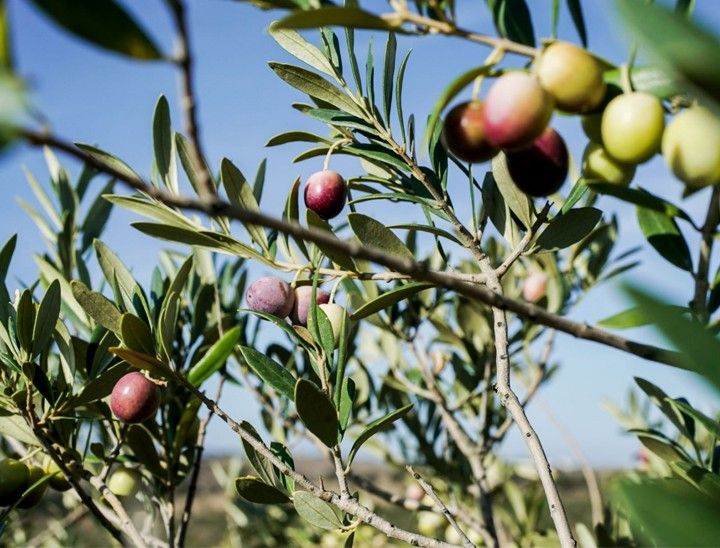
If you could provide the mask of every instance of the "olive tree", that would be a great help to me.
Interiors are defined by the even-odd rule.
[[[31,0],[38,11],[83,40],[132,58],[173,63],[181,77],[182,130],[173,125],[166,97],[158,98],[148,140],[155,158],[147,176],[104,149],[71,141],[35,123],[8,45],[13,20],[3,16],[3,139],[45,149],[51,193],[27,174],[42,211],[28,207],[50,249],[37,257],[38,277],[13,296],[6,282],[17,237],[10,238],[0,252],[0,357],[2,361],[0,499],[3,529],[23,543],[22,510],[38,503],[49,487],[63,492],[72,512],[56,519],[67,526],[87,511],[119,544],[183,547],[190,527],[208,423],[215,416],[242,441],[247,465],[219,474],[240,505],[269,509],[253,524],[262,543],[369,542],[375,535],[420,546],[537,545],[711,544],[718,536],[715,514],[720,482],[719,422],[641,378],[637,383],[665,417],[656,423],[634,407],[620,414],[655,458],[647,475],[622,480],[603,508],[591,475],[593,523],[570,524],[551,463],[524,409],[556,370],[552,349],[557,331],[665,366],[696,370],[716,386],[718,279],[711,276],[711,253],[717,233],[720,172],[720,46],[717,39],[689,21],[694,3],[678,1],[674,11],[631,0],[615,3],[635,38],[655,55],[652,65],[601,59],[587,49],[587,30],[580,1],[553,2],[553,30],[561,8],[571,14],[579,37],[535,38],[531,2],[487,0],[495,29],[468,29],[456,16],[454,1],[389,1],[384,12],[350,1],[344,5],[308,0],[251,0],[259,8],[280,10],[268,33],[297,63],[269,63],[279,82],[298,91],[294,108],[317,122],[317,133],[291,129],[270,139],[268,147],[308,143],[296,160],[324,161],[321,169],[306,180],[287,181],[283,211],[265,210],[265,162],[251,181],[228,158],[209,166],[200,136],[188,20],[183,0],[166,0],[176,31],[177,51],[161,52],[148,32],[114,0],[71,2]],[[671,306],[632,286],[627,291],[637,305],[594,326],[567,318],[572,307],[593,287],[636,266],[633,256],[616,249],[621,229],[609,210],[616,199],[633,204],[647,244],[674,267],[687,271],[689,305]],[[428,34],[454,36],[488,49],[487,59],[449,82],[429,113],[405,113],[403,78],[414,58],[398,47],[398,34],[421,40]],[[131,226],[148,237],[179,244],[184,251],[163,252],[148,284],[142,284],[102,237],[113,206],[144,217]],[[707,199],[707,218],[699,220],[633,181],[635,167],[661,152],[683,198],[702,191]],[[415,487],[404,492],[371,480],[353,465],[370,444]],[[580,117],[589,143],[566,187],[571,160],[563,137],[550,126],[554,111]],[[296,469],[292,447],[306,439],[331,466],[331,474],[318,480]],[[230,415],[219,402],[228,391],[245,391],[262,406],[256,425]],[[510,430],[519,429],[534,468],[530,473],[503,461],[497,452]],[[617,329],[654,323],[672,344],[666,349],[621,336]],[[372,213],[378,199],[415,217],[416,223],[396,223]],[[354,34],[360,30],[384,39],[384,51],[357,52]],[[329,169],[337,154],[357,159],[350,173]],[[55,154],[81,162],[80,174],[73,178]],[[694,258],[684,236],[691,231],[702,241]],[[139,503],[148,512],[145,521],[134,519],[128,509]],[[469,220],[458,214],[459,204],[469,204]]]

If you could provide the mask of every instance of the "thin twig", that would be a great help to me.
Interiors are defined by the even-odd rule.
[[[26,542],[26,548],[32,548],[41,545],[58,534],[64,532],[87,516],[88,510],[85,506],[79,505],[61,519],[57,521],[47,520],[48,526],[35,536]]]
[[[298,487],[306,490],[319,498],[356,517],[365,523],[379,530],[389,537],[398,539],[415,546],[438,548],[450,548],[450,544],[399,528],[361,504],[355,498],[343,498],[337,494],[316,485],[305,476],[297,472],[280,459],[249,431],[241,424],[235,421],[214,401],[210,399],[180,375],[173,377],[181,383],[198,397],[208,409],[212,411],[248,444],[271,463],[283,474],[293,479]]]
[[[469,463],[477,491],[477,498],[482,517],[483,527],[481,531],[486,546],[495,547],[499,545],[494,520],[492,502],[490,497],[486,471],[478,445],[467,433],[465,429],[455,415],[449,411],[445,397],[436,383],[432,372],[428,370],[426,366],[429,362],[429,358],[417,344],[412,344],[410,347],[418,362],[419,368],[434,402],[444,425],[449,435],[455,443],[458,449],[465,457]]]
[[[385,20],[393,24],[400,25],[404,23],[411,23],[426,31],[430,31],[446,35],[459,37],[495,48],[500,48],[506,51],[533,58],[538,54],[539,50],[535,48],[514,42],[510,40],[477,33],[458,27],[453,23],[429,18],[402,8],[396,7],[396,12],[382,15]]]
[[[233,205],[217,198],[201,200],[187,196],[171,193],[147,184],[141,179],[107,164],[69,143],[49,134],[26,129],[19,131],[20,135],[33,145],[45,145],[67,153],[95,168],[114,177],[128,186],[158,200],[167,205],[215,216],[219,215],[274,229],[291,236],[326,246],[330,249],[379,264],[399,273],[452,290],[500,310],[512,312],[530,321],[551,327],[579,338],[600,343],[649,360],[682,368],[679,353],[627,339],[602,329],[567,319],[530,303],[514,300],[481,286],[469,284],[455,278],[450,274],[428,270],[425,264],[388,253],[376,247],[362,245],[357,242],[341,240],[331,233],[321,229],[309,228],[255,211]]]
[[[702,227],[702,238],[699,251],[697,272],[695,276],[695,284],[694,297],[691,305],[696,314],[705,321],[707,320],[707,292],[709,287],[708,276],[709,267],[716,229],[720,220],[720,188],[714,185],[709,202],[705,221]]]
[[[548,403],[543,398],[538,397],[537,402],[560,434],[571,451],[575,456],[579,464],[588,489],[591,506],[591,512],[593,525],[602,524],[604,517],[602,497],[598,481],[595,472],[575,438],[554,413]]]
[[[518,244],[505,259],[500,266],[496,267],[496,274],[501,280],[504,275],[527,248],[539,229],[545,222],[552,204],[548,201],[543,208],[538,214],[536,219],[532,226],[525,234]]]
[[[197,435],[190,482],[189,484],[182,515],[175,542],[181,548],[185,545],[185,541],[190,521],[199,478],[204,450],[204,446],[207,428],[213,416],[213,412],[209,411],[206,417],[200,422]],[[222,338],[224,334],[222,323],[222,306],[217,281],[213,283],[214,296],[215,318],[217,323],[218,337]],[[223,369],[214,397],[214,401],[219,401],[222,395],[223,388],[227,377],[225,370]]]
[[[200,130],[197,118],[197,103],[194,92],[193,73],[193,59],[190,44],[189,32],[184,4],[183,0],[166,0],[172,14],[177,34],[178,50],[176,62],[180,69],[181,93],[181,101],[184,117],[184,124],[192,146],[193,163],[200,178],[198,191],[201,197],[209,197],[216,194],[212,176],[205,163],[200,137]]]
[[[406,467],[407,470],[419,484],[428,496],[434,501],[450,524],[460,536],[464,547],[467,548],[475,548],[475,545],[470,540],[456,521],[453,515],[435,492],[431,485],[423,479],[421,475],[414,470],[412,466],[408,465]]]

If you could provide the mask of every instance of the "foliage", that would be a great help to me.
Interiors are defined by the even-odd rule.
[[[153,169],[148,180],[126,162],[100,147],[63,141],[19,124],[25,99],[19,86],[11,87],[3,134],[45,147],[49,184],[26,175],[38,204],[21,203],[46,241],[48,251],[34,257],[39,275],[13,294],[8,275],[18,238],[11,237],[0,252],[0,450],[31,463],[49,457],[73,486],[69,506],[85,507],[119,543],[185,545],[208,421],[215,414],[241,438],[246,463],[213,471],[227,490],[228,543],[251,527],[262,543],[364,542],[382,534],[419,545],[439,547],[438,534],[457,544],[570,545],[574,533],[582,545],[710,544],[719,536],[713,513],[720,492],[719,421],[641,378],[636,383],[664,418],[652,422],[636,409],[622,417],[652,457],[647,471],[620,480],[600,522],[569,527],[550,467],[523,408],[557,370],[551,359],[556,329],[701,374],[717,389],[720,378],[711,365],[717,353],[718,277],[708,280],[710,250],[718,229],[718,190],[710,191],[708,219],[697,222],[679,206],[639,186],[620,187],[578,175],[569,190],[540,204],[519,189],[504,151],[485,166],[466,166],[443,145],[442,113],[469,85],[510,71],[505,54],[542,55],[530,4],[522,0],[486,1],[498,37],[473,34],[459,26],[453,1],[392,3],[393,11],[377,15],[350,1],[343,6],[309,0],[252,0],[260,8],[290,10],[268,29],[274,41],[297,61],[269,64],[275,75],[303,98],[291,106],[318,123],[316,133],[291,129],[268,140],[268,147],[307,142],[295,163],[346,154],[358,160],[347,180],[349,214],[327,221],[310,209],[301,215],[299,179],[290,182],[281,219],[264,217],[266,162],[261,162],[252,183],[230,159],[222,159],[215,178],[198,142],[191,95],[184,97],[190,124],[176,131],[166,97],[159,97],[152,120]],[[678,2],[678,13],[628,0],[616,4],[632,30],[658,53],[659,66],[618,66],[596,58],[611,96],[629,87],[650,93],[674,111],[698,97],[717,109],[717,63],[700,71],[697,66],[720,55],[717,40],[688,21],[693,2]],[[634,268],[636,249],[619,249],[620,226],[610,211],[615,199],[634,205],[646,244],[673,267],[687,272],[695,291],[689,305],[666,304],[633,289],[634,306],[600,322],[610,330],[655,324],[679,352],[675,354],[566,319],[576,303],[597,285]],[[421,119],[403,109],[405,71],[417,61],[399,50],[396,34],[421,35],[431,32],[463,37],[496,47],[486,60],[452,80]],[[76,3],[33,0],[33,5],[60,27],[95,45],[138,60],[168,60],[148,31],[115,0]],[[307,326],[249,308],[243,295],[254,264],[292,276],[292,287],[311,286]],[[144,218],[131,225],[146,236],[177,245],[161,254],[149,284],[142,283],[102,238],[114,206]],[[138,369],[162,389],[158,415],[138,425],[119,422],[108,403],[117,380]],[[431,488],[412,497],[391,493],[357,473],[357,463],[371,452],[402,474],[407,463],[421,471]],[[332,466],[336,487],[301,474],[292,448],[307,439]],[[223,389],[250,393],[261,406],[261,426],[231,419],[218,404]],[[497,453],[514,422],[522,430],[535,466],[531,471],[503,462]],[[183,2],[168,0],[183,50],[176,60],[191,94],[192,75]],[[142,489],[129,501],[107,489],[106,479],[119,467],[140,473]],[[553,2],[553,33],[561,10],[566,8],[584,45],[588,32],[580,1]],[[323,286],[348,313],[338,325],[316,302]],[[356,51],[355,29],[370,29],[383,38],[383,50]],[[540,271],[546,278],[543,294],[528,304],[522,288],[529,275]],[[377,201],[413,216],[415,222],[389,223],[375,216]],[[15,503],[0,515],[0,528],[22,539]],[[59,149],[84,161],[80,174],[74,179],[51,149]],[[376,506],[371,494],[401,510],[402,528],[387,522],[387,506]],[[126,507],[139,502],[150,516],[143,528],[128,517]],[[7,40],[0,51],[8,82],[17,82]],[[696,262],[685,234],[694,232],[706,246]],[[456,203],[469,203],[470,223],[459,221]],[[526,389],[522,401],[511,389],[509,375]],[[683,40],[682,47],[667,48],[667,35]],[[2,17],[4,37],[12,22]]]

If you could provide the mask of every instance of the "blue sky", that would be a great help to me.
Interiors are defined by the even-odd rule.
[[[292,61],[267,34],[267,26],[278,14],[262,12],[244,4],[226,0],[190,1],[191,32],[194,43],[202,136],[210,164],[216,169],[222,157],[229,157],[250,177],[264,156],[269,162],[263,210],[279,214],[289,183],[298,175],[305,176],[319,168],[321,159],[293,165],[292,160],[302,147],[263,148],[269,137],[290,129],[304,129],[323,134],[323,128],[290,108],[290,103],[304,98],[275,77],[267,65],[267,60]],[[95,144],[116,154],[146,175],[153,159],[149,123],[157,97],[164,93],[171,102],[176,127],[180,127],[175,70],[165,63],[137,63],[87,46],[47,23],[30,8],[28,2],[9,0],[18,66],[33,90],[33,99],[58,133],[71,140]],[[675,396],[684,394],[708,412],[709,398],[691,375],[630,357],[608,348],[560,334],[554,358],[564,366],[541,395],[577,439],[592,463],[598,466],[628,465],[637,445],[602,407],[602,400],[622,403],[635,375],[645,376]],[[465,70],[480,64],[489,51],[482,46],[444,37],[399,38],[399,52],[414,49],[405,80],[405,111],[422,121],[446,83]],[[15,196],[34,202],[20,168],[27,165],[42,183],[48,178],[40,152],[20,147],[0,159],[2,240],[17,232],[20,239],[11,273],[22,279],[34,279],[33,254],[42,251],[42,243],[31,221],[16,203]],[[143,281],[147,279],[161,245],[127,227],[135,217],[117,209],[104,238]],[[640,254],[643,264],[624,279],[656,290],[670,301],[683,304],[691,297],[690,277],[659,258],[648,248]],[[592,50],[619,64],[627,57],[628,42],[612,16],[612,1],[584,1]],[[617,283],[598,287],[571,312],[574,319],[594,322],[627,307]],[[173,48],[170,20],[160,0],[125,2],[167,52]],[[539,406],[531,405],[528,411],[555,465],[574,465],[563,439]],[[635,182],[678,202],[681,189],[658,158],[639,168]],[[619,215],[622,251],[643,242],[632,208],[605,197],[600,206]],[[493,32],[483,2],[458,1],[462,23],[473,30]],[[553,125],[564,135],[575,158],[579,158],[586,141],[576,118],[555,116]],[[211,451],[236,451],[239,446],[223,425],[215,421],[208,441]],[[550,0],[533,0],[536,35],[549,36]],[[720,29],[720,14],[714,1],[698,1],[696,17],[714,30]],[[256,409],[239,403],[243,398],[229,397],[223,402],[235,416],[256,422]],[[507,441],[503,452],[512,459],[525,457],[524,443],[514,434]],[[698,219],[704,212],[705,191],[682,205]],[[566,12],[561,13],[559,37],[574,41],[578,39]],[[356,163],[338,160],[335,167],[359,172]],[[369,9],[385,10],[386,2],[375,1],[362,3]],[[459,178],[456,191],[450,184],[450,192],[461,197],[467,185]],[[372,33],[362,32],[357,39],[360,50]],[[652,334],[639,330],[627,334],[652,340]],[[690,235],[688,241],[695,257],[698,240]],[[385,37],[375,36],[376,52],[381,50]],[[64,159],[76,174],[78,166]],[[373,210],[381,218],[387,209]]]

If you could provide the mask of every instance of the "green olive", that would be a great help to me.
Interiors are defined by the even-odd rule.
[[[48,481],[45,482],[33,487],[20,501],[17,505],[17,508],[26,509],[36,506],[41,500],[47,489]],[[31,465],[29,468],[29,479],[26,488],[31,486],[47,475],[42,467]]]
[[[631,164],[625,164],[614,159],[607,152],[600,144],[596,143],[590,142],[584,151],[582,163],[582,173],[584,178],[591,182],[605,182],[623,186],[627,186],[632,179],[635,173],[635,166]]]
[[[48,456],[46,456],[43,461],[43,467],[46,474],[51,475],[49,482],[50,487],[58,491],[66,491],[70,489],[71,485],[57,464]]]
[[[118,468],[109,477],[107,484],[110,491],[117,496],[123,497],[127,497],[135,495],[139,489],[141,481],[140,473],[135,470],[127,468]]]
[[[647,161],[660,150],[664,126],[664,112],[661,102],[655,97],[645,92],[634,92],[621,95],[613,99],[607,106],[603,114],[601,128],[603,146],[611,156],[620,162],[638,164]]]
[[[662,143],[662,153],[670,169],[680,180],[689,185],[696,187],[720,183],[720,119],[707,109],[699,106],[694,106],[676,115],[666,128]]]
[[[15,503],[20,497],[27,487],[30,476],[30,472],[27,466],[23,463],[14,459],[5,459],[0,462],[0,506],[9,506]]]

